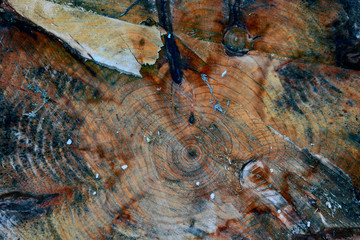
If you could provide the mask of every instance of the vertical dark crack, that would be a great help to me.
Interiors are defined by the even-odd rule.
[[[193,112],[192,111],[189,117],[188,121],[190,124],[194,124],[196,120]]]
[[[165,51],[170,67],[170,73],[173,81],[178,84],[181,84],[183,75],[182,66],[183,66],[179,50],[176,44],[175,39],[173,33],[172,18],[170,8],[170,0],[156,0],[157,6],[160,23],[161,26],[166,30],[168,34],[165,38]]]
[[[228,25],[231,26],[236,26],[245,30],[245,18],[244,14],[242,10],[242,0],[230,0],[229,3],[229,10],[230,8],[229,17],[229,21]]]

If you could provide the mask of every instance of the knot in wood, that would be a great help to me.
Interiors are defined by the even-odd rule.
[[[249,51],[248,46],[248,35],[246,31],[236,26],[232,26],[225,31],[223,39],[223,43],[228,53],[235,55],[241,55],[245,54]]]

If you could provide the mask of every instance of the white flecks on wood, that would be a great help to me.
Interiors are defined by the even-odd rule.
[[[210,197],[211,199],[215,199],[215,194],[213,193],[211,193]]]
[[[290,138],[284,135],[283,135],[277,131],[273,128],[269,126],[267,126],[274,134],[279,136],[283,138],[286,141],[294,146],[297,150],[302,151],[302,149],[298,146],[291,140],[290,139]]]
[[[66,143],[68,144],[66,145],[71,145],[72,144],[72,140],[70,139],[68,139]]]
[[[216,110],[220,112],[223,112],[223,110],[220,103],[219,103],[215,105],[214,108]]]
[[[128,168],[128,165],[123,165],[121,168],[124,170]]]

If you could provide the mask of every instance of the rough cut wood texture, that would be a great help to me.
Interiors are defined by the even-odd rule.
[[[141,1],[124,16],[119,16],[135,1],[54,1],[119,19],[135,24],[156,25],[161,32],[163,45],[155,64],[142,66],[139,77],[124,74],[85,60],[68,44],[53,34],[19,15],[8,2],[2,1],[0,12],[0,239],[282,239],[360,239],[360,232],[359,79],[359,27],[358,5],[355,1],[305,0],[284,1],[278,0],[241,1],[231,0]]]

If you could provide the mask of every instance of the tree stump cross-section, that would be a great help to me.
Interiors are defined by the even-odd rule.
[[[84,0],[2,0],[0,7],[0,239],[360,239],[360,132],[359,128],[360,88],[360,3],[348,0],[246,0],[142,0],[104,1]]]

